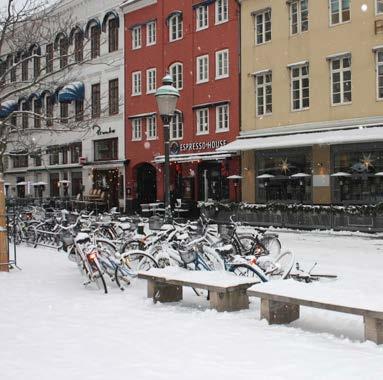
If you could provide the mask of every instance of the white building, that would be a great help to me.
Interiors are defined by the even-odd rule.
[[[124,109],[123,105],[124,93],[124,26],[123,16],[119,8],[120,0],[64,0],[54,7],[53,16],[48,22],[60,22],[57,33],[52,35],[52,41],[35,41],[27,51],[12,52],[1,57],[2,67],[11,67],[13,62],[28,57],[32,57],[9,73],[6,82],[11,83],[25,82],[32,79],[37,72],[59,72],[40,84],[14,100],[14,109],[31,111],[34,113],[20,115],[13,121],[36,146],[32,155],[29,148],[27,154],[22,154],[21,144],[7,148],[8,154],[5,167],[5,179],[8,195],[23,197],[40,197],[75,196],[83,190],[85,195],[92,189],[100,189],[109,206],[125,206],[124,176],[125,153],[124,148]],[[70,181],[67,190],[63,181]],[[45,119],[40,119],[36,114],[43,114]]]

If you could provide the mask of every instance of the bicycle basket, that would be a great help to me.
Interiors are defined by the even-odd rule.
[[[222,238],[228,240],[226,239],[231,239],[234,235],[235,230],[234,226],[230,225],[223,224],[219,225],[218,226],[218,232],[221,237]]]
[[[179,254],[180,256],[182,261],[186,264],[189,264],[195,261],[197,256],[197,254],[195,250],[193,249],[187,249],[189,250],[181,251],[180,249]]]

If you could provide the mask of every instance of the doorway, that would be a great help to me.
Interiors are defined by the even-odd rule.
[[[137,185],[137,199],[138,205],[142,203],[151,203],[156,202],[157,193],[156,182],[156,170],[151,164],[145,163],[137,167],[136,171]]]
[[[199,198],[199,200],[203,201],[209,199],[218,200],[229,199],[229,190],[228,181],[226,177],[221,174],[221,162],[202,162],[198,167]]]
[[[104,170],[94,169],[93,174],[93,187],[100,190],[105,193],[105,199],[108,203],[108,208],[114,207],[118,207],[119,183],[119,169],[115,168],[116,169],[110,169]]]

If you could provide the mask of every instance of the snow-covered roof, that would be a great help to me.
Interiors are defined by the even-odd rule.
[[[297,133],[293,134],[274,136],[269,136],[249,138],[239,138],[235,141],[215,150],[218,152],[229,152],[253,150],[255,149],[260,150],[278,148],[309,146],[316,144],[323,145],[364,142],[377,141],[383,141],[383,126],[375,126],[373,127],[360,127],[352,129],[333,130],[329,130],[321,132]]]

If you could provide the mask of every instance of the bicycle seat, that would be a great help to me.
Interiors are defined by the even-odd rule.
[[[78,233],[74,240],[76,244],[82,244],[86,242],[90,241],[90,236],[86,233]]]

